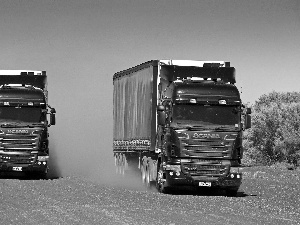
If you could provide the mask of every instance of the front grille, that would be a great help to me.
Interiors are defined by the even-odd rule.
[[[208,158],[218,158],[229,159],[231,156],[231,151],[233,144],[233,140],[228,140],[224,141],[218,140],[196,139],[189,139],[187,140],[181,139],[182,150],[181,155],[183,157],[187,157]]]
[[[0,161],[1,163],[24,164],[30,164],[34,163],[36,159],[36,154],[30,152],[34,151],[38,151],[39,140],[40,134],[29,134],[27,133],[23,134],[19,133],[21,134],[2,133],[0,136]]]
[[[228,173],[228,169],[229,167],[220,163],[214,164],[216,163],[210,162],[212,163],[206,162],[203,164],[196,163],[190,162],[192,163],[182,163],[182,171],[187,174],[189,174],[193,176],[209,176],[213,177],[222,176],[226,175]]]
[[[7,151],[28,151],[37,150],[38,144],[38,135],[33,135],[15,134],[4,134],[0,135],[0,150]]]

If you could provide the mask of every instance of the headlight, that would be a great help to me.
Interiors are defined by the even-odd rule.
[[[238,167],[230,167],[230,173],[242,173],[242,168]]]
[[[48,161],[49,160],[49,156],[38,156],[38,161]]]
[[[170,164],[166,165],[166,170],[170,170],[174,171],[178,172],[176,171],[181,171],[181,165],[168,165]]]

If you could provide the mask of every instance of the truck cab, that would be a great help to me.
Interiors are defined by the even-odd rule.
[[[12,171],[19,172],[24,172],[28,174],[36,174],[44,178],[48,171],[49,150],[48,127],[55,124],[55,109],[48,105],[48,98],[46,86],[46,71],[17,71],[0,71],[0,172],[8,172]]]
[[[159,153],[158,161],[157,184],[159,190],[164,192],[169,188],[189,185],[203,187],[211,187],[225,189],[229,195],[236,195],[238,189],[241,184],[242,176],[241,167],[241,160],[243,155],[242,136],[243,129],[249,128],[251,121],[249,112],[244,112],[243,106],[238,89],[235,85],[235,70],[227,62],[203,62],[202,66],[196,67],[174,66],[173,68],[168,65],[161,76],[164,78],[159,80],[159,101],[157,109],[158,119],[158,136],[156,152]]]
[[[165,163],[165,169],[161,168],[162,179],[165,180],[164,186],[177,186],[189,184],[207,187],[224,187],[229,192],[236,192],[241,183],[242,175],[239,167],[243,153],[242,140],[242,132],[243,128],[242,119],[243,110],[239,92],[235,86],[222,81],[185,79],[171,84],[168,88],[162,98],[162,108],[165,113],[163,124],[164,132],[160,132],[158,148],[162,150],[160,158],[161,162]]]

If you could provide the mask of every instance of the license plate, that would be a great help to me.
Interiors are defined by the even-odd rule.
[[[15,171],[22,171],[22,167],[12,167],[12,170]]]
[[[199,186],[204,187],[211,187],[211,182],[199,182]]]

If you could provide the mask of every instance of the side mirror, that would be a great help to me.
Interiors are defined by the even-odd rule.
[[[50,113],[52,114],[56,113],[56,112],[55,108],[51,108]]]
[[[50,114],[50,125],[55,125],[56,123],[56,121],[55,114]]]
[[[165,126],[166,122],[166,113],[163,111],[158,111],[157,114],[157,119],[158,125]]]
[[[247,114],[245,117],[245,129],[247,129],[251,128],[251,115]]]
[[[251,108],[246,108],[246,114],[251,114],[252,112]]]
[[[165,111],[165,107],[163,105],[159,105],[158,104],[157,109],[158,112]]]

